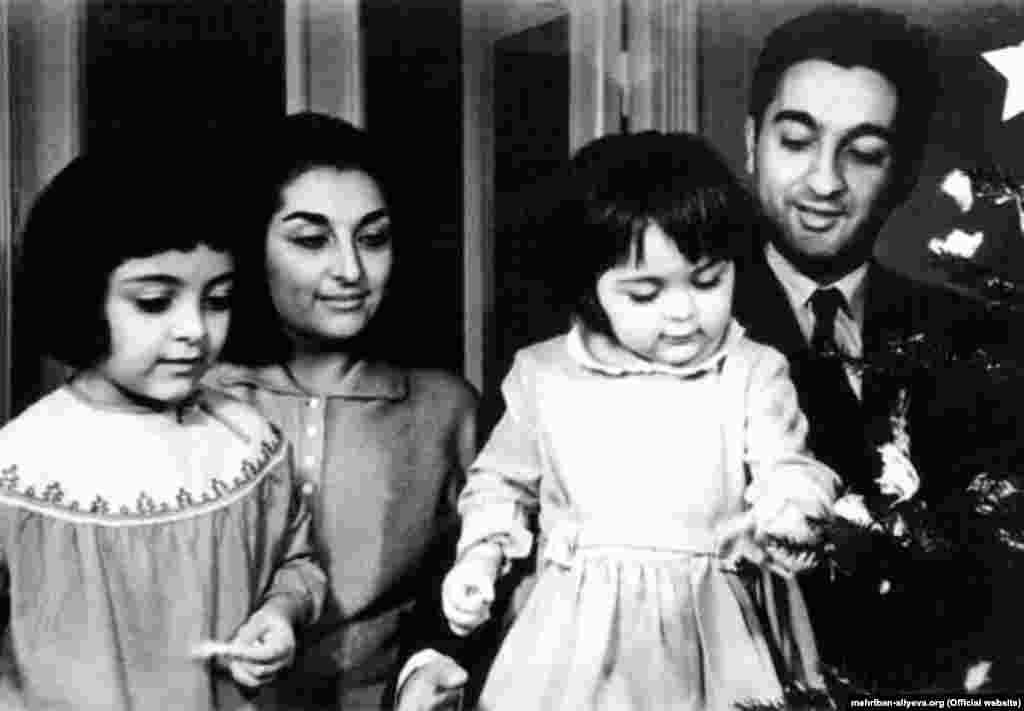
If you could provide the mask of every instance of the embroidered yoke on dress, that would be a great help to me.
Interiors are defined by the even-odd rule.
[[[0,654],[0,707],[7,709],[71,709],[90,711],[208,710],[241,708],[245,701],[229,675],[191,657],[195,644],[207,640],[229,641],[239,626],[270,597],[281,596],[300,624],[313,622],[320,615],[326,578],[311,554],[309,509],[304,494],[293,484],[288,447],[279,432],[250,407],[216,392],[201,391],[193,405],[177,415],[108,409],[86,402],[65,386],[40,400],[0,432],[0,590],[11,599],[11,615]]]

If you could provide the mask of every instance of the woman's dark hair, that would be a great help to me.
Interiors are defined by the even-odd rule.
[[[749,96],[748,111],[758,133],[767,107],[775,97],[782,75],[793,65],[810,60],[822,60],[844,68],[863,67],[877,72],[888,80],[896,90],[898,105],[893,127],[895,170],[890,198],[897,204],[905,199],[916,182],[927,142],[929,123],[942,85],[936,66],[935,38],[923,28],[912,24],[902,14],[881,9],[841,4],[824,6],[799,16],[779,26],[768,35],[756,63]]]
[[[588,327],[609,334],[610,324],[598,301],[596,287],[600,274],[635,255],[642,260],[643,235],[648,226],[656,223],[688,260],[732,261],[748,253],[755,241],[756,209],[752,199],[717,152],[704,139],[688,133],[667,134],[652,131],[629,135],[612,135],[599,138],[580,149],[569,164],[567,188],[552,224],[558,233],[551,236],[567,248],[559,266],[567,298],[575,313]]]
[[[209,145],[196,138],[171,147],[141,149],[130,145],[87,153],[72,160],[40,193],[29,212],[19,247],[14,295],[16,316],[20,323],[19,338],[31,337],[33,351],[47,354],[73,368],[91,367],[109,355],[111,330],[104,314],[110,276],[124,262],[172,251],[190,252],[200,245],[233,254],[235,250],[233,220],[237,212],[232,203],[230,187],[214,185],[215,171]],[[203,163],[190,158],[201,155]]]
[[[234,313],[224,354],[225,360],[250,365],[263,365],[282,362],[290,356],[292,345],[280,323],[280,318],[271,299],[266,270],[267,230],[273,216],[282,206],[283,190],[303,174],[318,168],[331,168],[340,172],[358,171],[373,179],[389,209],[395,206],[395,181],[387,159],[388,152],[376,145],[368,133],[339,118],[312,112],[304,112],[287,116],[260,129],[264,136],[260,151],[247,161],[246,189],[249,193],[247,212],[241,233],[236,293],[241,307]],[[392,299],[385,297],[380,310],[362,333],[346,345],[346,350],[377,351],[388,321]],[[392,235],[399,236],[401,221],[392,210]],[[392,273],[392,282],[401,268],[401,260],[396,258]]]

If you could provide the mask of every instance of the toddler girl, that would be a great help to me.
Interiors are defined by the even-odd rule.
[[[231,302],[233,258],[228,237],[238,216],[223,187],[200,176],[224,180],[222,173],[155,157],[151,148],[132,155],[97,154],[76,159],[57,176],[36,202],[26,227],[19,302],[43,349],[71,368],[70,378],[0,430],[0,591],[11,603],[0,656],[0,704],[3,708],[96,710],[229,709],[244,706],[246,689],[268,682],[294,655],[296,629],[319,616],[325,581],[309,545],[309,506],[293,485],[287,447],[279,433],[248,406],[198,386],[223,345]]]
[[[723,162],[699,137],[650,133],[600,138],[577,153],[557,239],[569,247],[559,263],[576,298],[574,324],[566,335],[520,350],[502,388],[507,410],[474,464],[458,506],[464,521],[456,563],[443,584],[443,609],[454,631],[465,634],[488,619],[495,578],[508,570],[510,560],[527,557],[535,540],[529,523],[539,514],[536,581],[493,666],[481,697],[480,708],[520,710],[728,709],[738,702],[776,702],[790,680],[820,686],[815,649],[803,602],[792,574],[813,562],[770,545],[773,536],[809,537],[807,517],[824,514],[835,496],[835,473],[809,456],[804,443],[806,428],[782,355],[749,339],[731,316],[735,257],[754,242],[752,203]]]

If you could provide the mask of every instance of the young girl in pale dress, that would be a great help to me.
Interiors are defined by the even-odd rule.
[[[71,368],[71,377],[0,430],[0,593],[11,605],[0,648],[0,709],[107,711],[240,709],[248,706],[246,691],[269,681],[293,659],[297,634],[320,615],[326,578],[312,554],[308,497],[294,484],[288,447],[281,434],[251,407],[198,385],[221,349],[229,321],[234,264],[230,240],[239,213],[222,184],[204,181],[196,167],[169,152],[161,159],[150,146],[145,151],[90,155],[76,159],[57,176],[35,204],[27,225],[18,301],[40,338],[39,346]]]
[[[576,299],[574,324],[568,334],[520,350],[502,387],[507,410],[474,464],[458,506],[464,521],[456,563],[443,584],[443,608],[453,629],[464,635],[488,619],[495,581],[517,559],[536,553],[537,579],[488,676],[479,707],[487,711],[728,709],[743,701],[776,702],[790,681],[820,687],[815,646],[794,574],[814,562],[771,545],[772,537],[809,538],[807,517],[825,514],[835,496],[836,475],[809,455],[804,442],[807,427],[781,354],[748,339],[731,316],[734,259],[754,242],[755,213],[747,196],[718,155],[696,136],[647,133],[602,138],[582,149],[574,159],[558,232],[548,237],[569,246],[559,264]]]

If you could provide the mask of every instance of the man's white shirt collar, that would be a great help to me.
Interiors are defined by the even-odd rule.
[[[800,272],[769,243],[765,249],[766,261],[782,286],[805,340],[809,342],[814,326],[814,317],[810,302],[811,297],[817,289],[835,287],[843,294],[849,311],[841,308],[836,316],[835,335],[836,344],[844,353],[855,358],[863,357],[863,331],[865,311],[868,264],[864,264],[832,284],[820,284]],[[854,368],[847,368],[848,377],[855,393],[860,397],[861,391],[861,377]]]
[[[821,284],[801,273],[787,260],[778,251],[770,242],[765,249],[766,261],[782,285],[795,313],[810,312],[810,298],[818,288],[837,288],[843,295],[849,310],[848,314],[858,326],[858,331],[863,327],[865,307],[866,278],[869,264],[865,263],[832,284]]]

